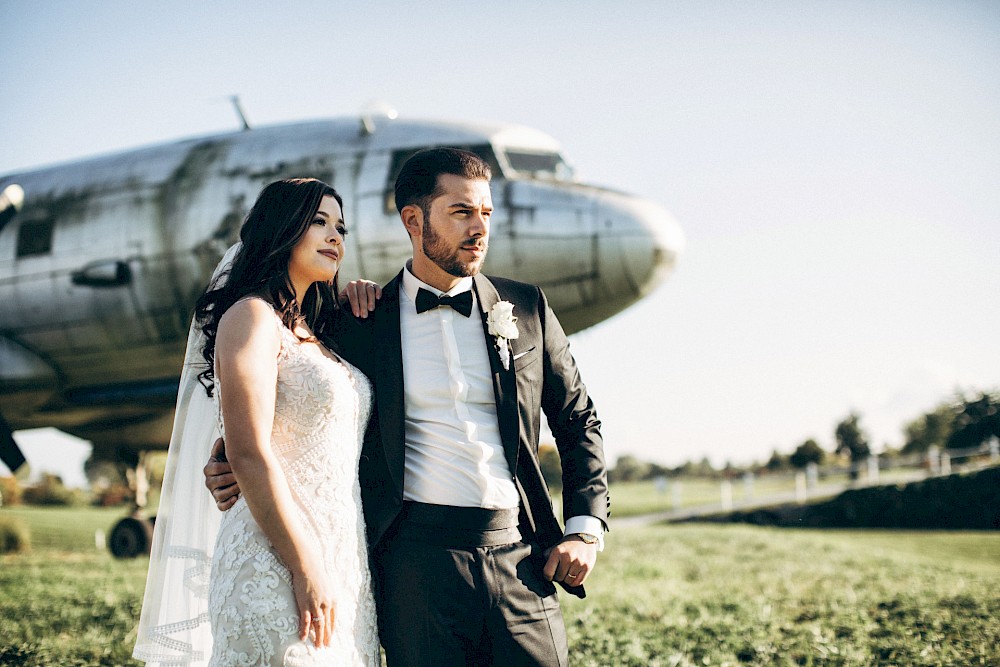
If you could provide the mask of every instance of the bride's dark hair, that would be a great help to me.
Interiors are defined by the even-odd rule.
[[[324,197],[333,196],[343,210],[343,199],[330,185],[313,178],[298,178],[274,182],[264,187],[246,218],[240,233],[241,247],[237,252],[230,267],[214,279],[196,302],[195,317],[207,339],[202,353],[208,367],[198,376],[210,397],[213,393],[215,345],[219,322],[225,312],[244,296],[257,293],[269,301],[286,327],[293,331],[298,323],[303,322],[328,345],[334,344],[329,336],[339,309],[337,278],[329,283],[312,283],[300,303],[296,302],[288,271],[292,249],[304,235],[312,222]]]

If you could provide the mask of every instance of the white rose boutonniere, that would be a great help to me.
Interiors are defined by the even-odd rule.
[[[516,324],[517,318],[513,314],[514,305],[506,301],[498,301],[491,309],[487,317],[488,332],[496,338],[496,344],[501,362],[505,370],[509,370],[510,364],[510,349],[509,340],[518,338],[519,334]]]

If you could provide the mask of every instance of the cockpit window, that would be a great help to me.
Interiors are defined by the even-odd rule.
[[[45,218],[40,220],[24,221],[18,230],[16,253],[17,258],[47,254],[51,251],[54,226],[54,218]]]
[[[385,213],[391,214],[396,212],[394,195],[395,181],[405,162],[413,155],[421,150],[430,148],[441,147],[441,145],[430,145],[407,149],[398,150],[393,153],[385,188]],[[503,172],[491,145],[487,144],[479,145],[446,145],[450,147],[465,150],[476,154],[488,164],[494,177],[502,176]]]
[[[561,180],[572,180],[573,176],[572,169],[558,153],[550,152],[533,152],[511,149],[506,149],[504,153],[510,166],[519,176],[531,178]]]

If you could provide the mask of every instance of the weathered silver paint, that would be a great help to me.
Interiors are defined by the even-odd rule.
[[[15,184],[24,190],[24,201],[0,231],[0,411],[14,429],[51,426],[93,441],[99,453],[125,445],[135,450],[164,448],[169,438],[173,400],[193,301],[226,248],[237,238],[240,224],[262,186],[283,177],[313,176],[333,184],[343,196],[350,234],[342,281],[361,276],[384,283],[397,273],[411,249],[391,202],[390,168],[395,151],[439,145],[492,146],[500,170],[492,184],[495,208],[486,272],[541,284],[568,333],[579,331],[623,310],[653,289],[673,267],[684,240],[676,223],[656,204],[618,192],[565,180],[526,177],[511,170],[502,151],[559,152],[553,139],[531,128],[434,122],[379,121],[366,133],[357,118],[282,125],[176,142],[0,178],[0,192]],[[50,252],[16,257],[20,227],[53,220]]]

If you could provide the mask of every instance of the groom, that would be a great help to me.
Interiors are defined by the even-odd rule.
[[[395,186],[396,205],[413,247],[412,261],[388,284],[371,317],[345,321],[339,340],[348,355],[373,380],[376,404],[361,457],[360,476],[383,644],[389,665],[568,664],[566,635],[553,581],[579,597],[603,543],[608,501],[600,425],[558,321],[538,287],[479,274],[487,252],[492,205],[489,166],[473,153],[443,148],[417,152],[402,168]],[[564,531],[555,518],[537,458],[540,416],[544,410],[562,458]],[[351,293],[355,312],[367,312],[366,293]],[[222,507],[230,493],[208,482]],[[208,464],[206,475],[224,472],[223,464]]]

